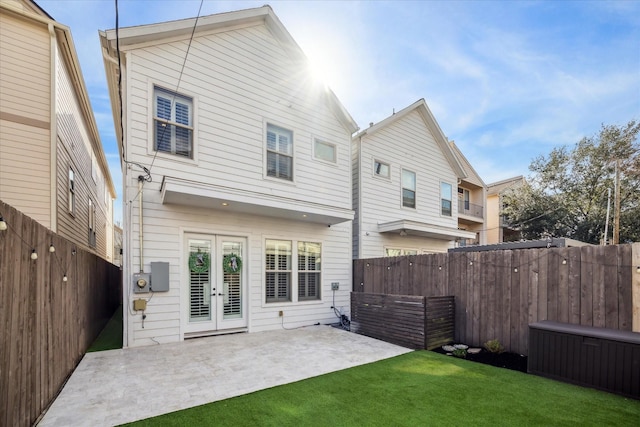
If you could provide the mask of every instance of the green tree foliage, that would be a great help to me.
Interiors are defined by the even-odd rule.
[[[611,209],[609,227],[610,240],[613,220],[615,170],[618,159],[620,168],[620,203],[621,209],[620,232],[620,242],[640,241],[640,145],[638,139],[640,123],[634,120],[623,126],[603,125],[597,135],[583,138],[571,149],[564,147],[554,148],[548,156],[540,156],[533,160],[529,168],[533,173],[526,184],[505,194],[503,213],[508,223],[521,230],[523,239],[538,239],[548,237],[567,237],[590,243],[600,243],[605,229],[608,189],[611,189]]]

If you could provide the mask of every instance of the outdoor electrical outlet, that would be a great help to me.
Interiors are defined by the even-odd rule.
[[[279,317],[283,317],[284,316],[284,312],[282,311],[283,310],[279,311]]]
[[[332,282],[331,285],[331,289],[334,291],[339,290],[339,282]]]

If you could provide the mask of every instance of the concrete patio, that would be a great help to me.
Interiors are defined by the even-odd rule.
[[[39,427],[60,426],[111,426],[155,416],[276,386],[404,354],[413,350],[327,326],[312,326],[298,329],[216,336],[157,346],[115,350],[86,354],[56,400],[39,423]]]

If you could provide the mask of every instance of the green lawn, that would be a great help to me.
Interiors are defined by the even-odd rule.
[[[104,351],[105,350],[118,349],[122,348],[123,334],[123,323],[122,304],[114,313],[112,317],[96,339],[87,351],[88,352]]]
[[[432,426],[624,426],[637,426],[640,419],[640,402],[599,391],[583,388],[509,370],[497,368],[426,351],[417,351],[390,359],[329,374],[129,424],[133,426]]]

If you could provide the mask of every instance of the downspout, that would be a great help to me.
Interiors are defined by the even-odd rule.
[[[138,177],[138,186],[139,214],[139,243],[140,273],[144,273],[143,245],[143,216],[142,212],[143,206],[143,190],[144,178],[142,175]]]

